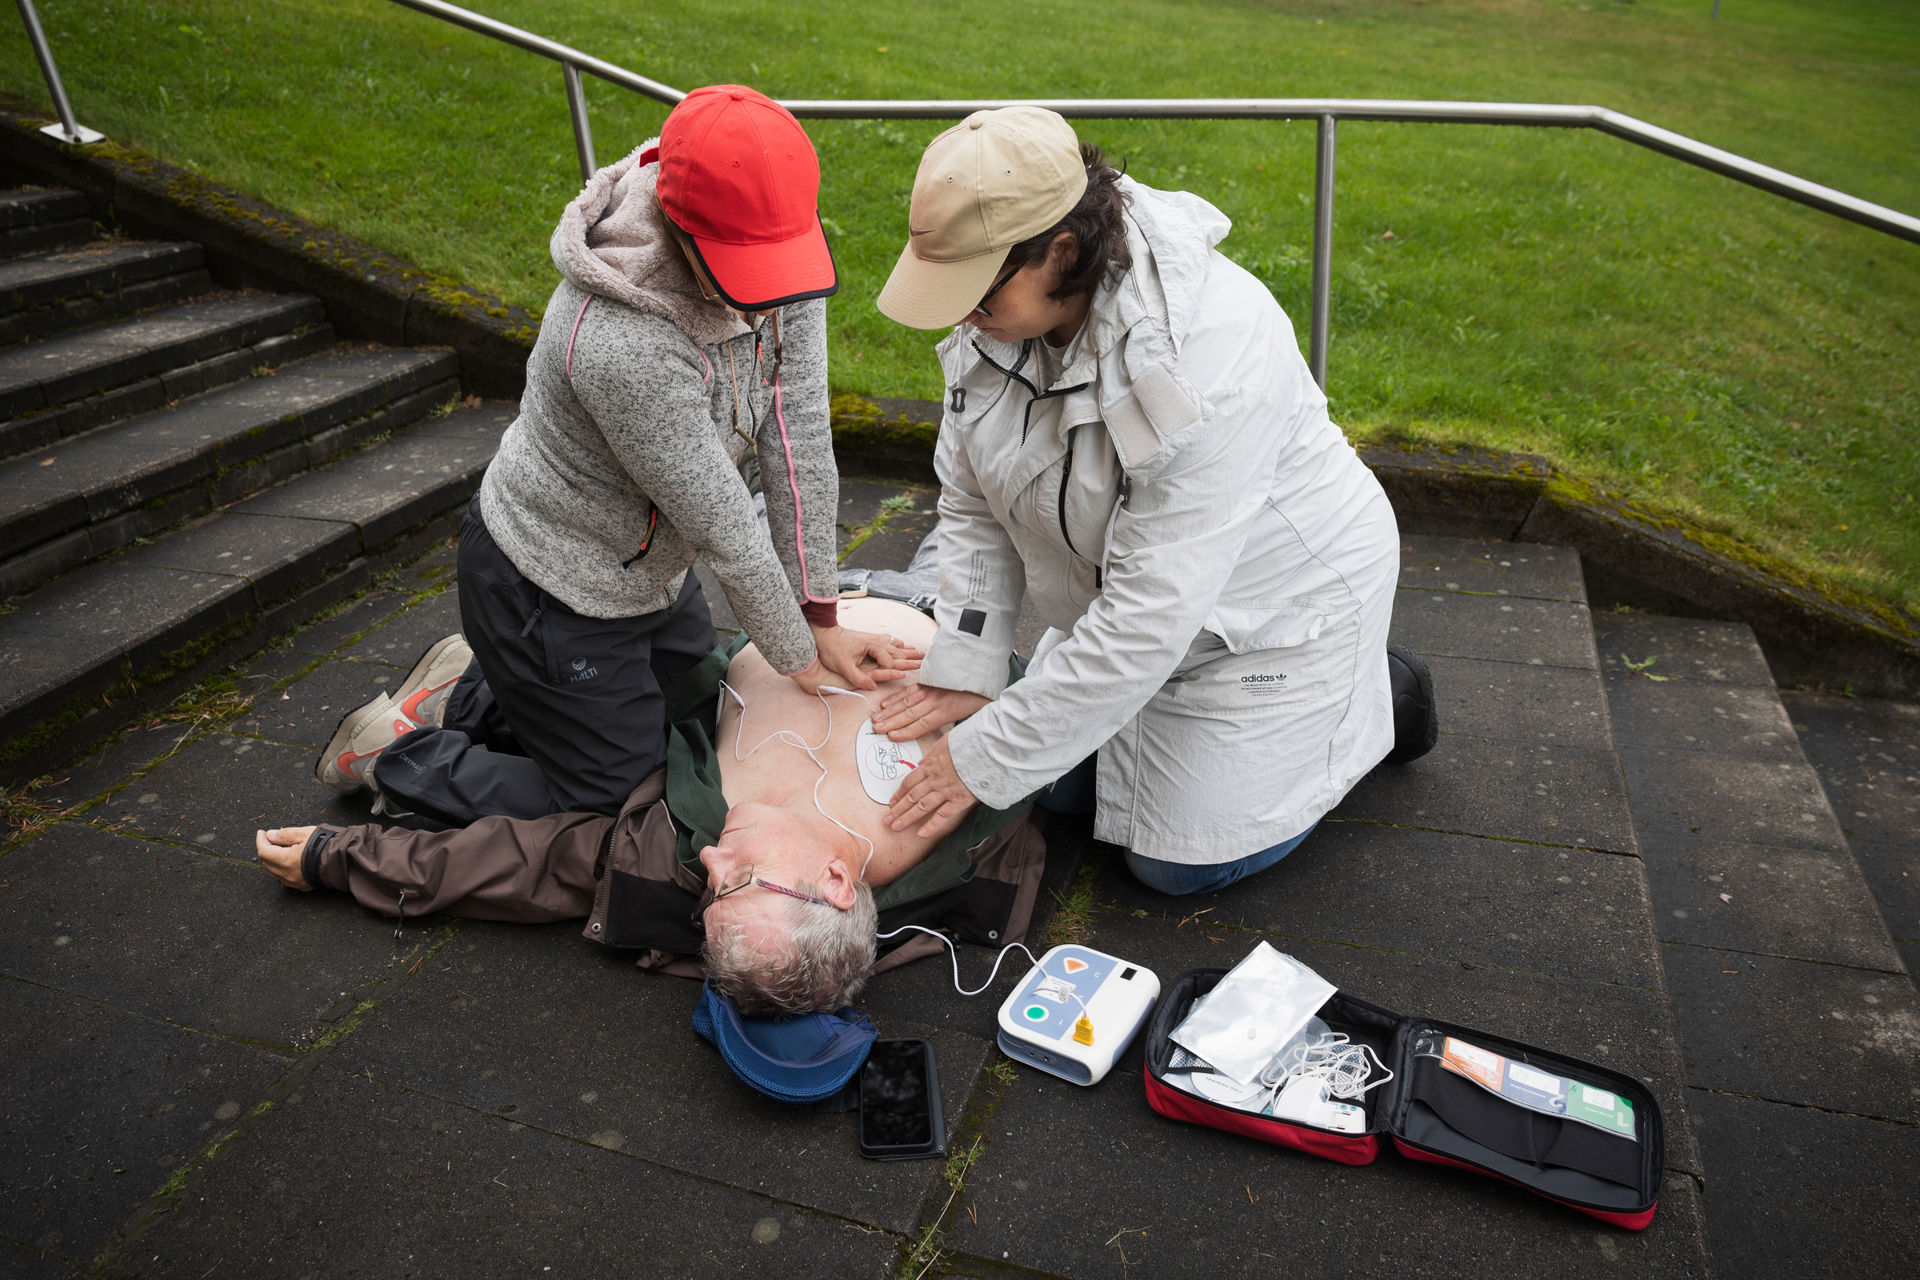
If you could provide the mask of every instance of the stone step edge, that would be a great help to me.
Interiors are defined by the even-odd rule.
[[[207,675],[262,650],[269,641],[371,587],[374,577],[416,558],[457,534],[460,518],[486,464],[484,459],[465,483],[451,483],[441,488],[458,494],[432,513],[371,546],[359,545],[347,559],[315,563],[294,587],[269,600],[255,600],[251,607],[186,643],[135,666],[123,656],[94,671],[80,686],[47,691],[6,715],[7,721],[34,725],[0,738],[0,788],[16,787],[47,772],[48,767],[72,760],[112,733],[160,709]],[[283,489],[320,472],[309,472],[274,488]],[[395,504],[397,509],[418,500],[409,496]]]
[[[324,300],[330,320],[344,336],[395,346],[451,346],[459,355],[464,389],[487,398],[517,400],[524,389],[524,365],[539,327],[539,315],[122,144],[109,149],[67,147],[37,131],[47,121],[42,108],[14,95],[0,93],[0,154],[22,178],[82,192],[96,216],[146,238],[191,240],[204,246],[216,281],[312,295]]]
[[[1769,555],[1644,504],[1633,503],[1558,469],[1537,455],[1462,447],[1366,445],[1357,450],[1384,487],[1404,532],[1571,547],[1581,556],[1591,608],[1598,610],[1623,604],[1653,612],[1747,623],[1757,633],[1777,684],[1853,689],[1859,695],[1920,700],[1920,626],[1876,602],[1822,582]],[[872,474],[937,484],[932,464],[940,402],[840,394],[831,401],[835,453],[842,475]]]
[[[172,526],[216,510],[267,488],[348,456],[372,437],[402,430],[458,397],[458,381],[449,375],[388,399],[371,409],[342,421],[333,421],[308,435],[239,458],[163,491],[139,494],[118,511],[65,529],[0,561],[0,600],[20,595],[87,563],[112,554],[140,539],[156,537]]]
[[[56,266],[60,269],[16,286],[5,279],[13,268],[29,263],[26,255],[0,265],[0,319],[8,319],[107,292],[116,292],[156,278],[205,269],[204,249],[191,242],[175,242],[115,244],[107,242],[83,259],[57,264],[45,260],[57,255],[48,254],[37,265]]]
[[[275,334],[291,333],[326,321],[319,300],[300,295],[260,295],[231,299],[218,293],[157,307],[89,327],[58,334],[30,349],[44,357],[73,357],[64,366],[0,389],[0,418],[10,422],[66,407],[153,375],[156,359],[203,361],[254,345]],[[164,326],[181,310],[198,308],[226,313],[202,317],[210,322],[198,332],[168,337],[138,331],[139,326]],[[131,338],[139,345],[117,346],[120,338]],[[109,346],[97,345],[103,336],[108,336]]]
[[[138,280],[105,293],[75,296],[0,317],[0,345],[12,345],[36,339],[46,340],[62,333],[123,319],[145,309],[177,304],[214,289],[210,274],[201,266],[183,272]]]
[[[0,422],[0,460],[6,460],[164,406],[168,403],[239,381],[258,369],[277,369],[294,360],[318,353],[337,340],[331,325],[320,323],[269,336],[252,345],[211,356],[33,415]]]

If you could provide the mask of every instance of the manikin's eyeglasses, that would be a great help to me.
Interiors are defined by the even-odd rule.
[[[705,911],[718,900],[752,885],[756,885],[793,898],[820,905],[833,905],[825,900],[808,893],[783,886],[757,876],[750,864],[741,870],[736,881],[716,890],[711,881],[698,901],[691,918],[696,925],[702,922]]]

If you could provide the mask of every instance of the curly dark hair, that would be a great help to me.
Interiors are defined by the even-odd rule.
[[[1045,258],[1054,239],[1064,231],[1075,234],[1079,252],[1063,272],[1058,286],[1047,295],[1056,301],[1096,291],[1102,284],[1125,273],[1131,266],[1124,216],[1128,198],[1117,185],[1121,172],[1107,163],[1098,145],[1083,143],[1080,148],[1088,179],[1086,190],[1074,208],[1053,227],[1013,246],[1006,259],[1002,278]]]

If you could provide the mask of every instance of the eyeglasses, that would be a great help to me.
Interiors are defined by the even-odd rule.
[[[976,314],[991,319],[993,314],[987,307],[988,301],[1015,276],[1024,268],[1016,267],[1001,275],[982,297],[970,314]]]
[[[741,871],[736,882],[717,889],[710,882],[698,901],[690,919],[697,925],[701,923],[707,909],[718,900],[752,885],[756,885],[793,898],[820,905],[835,905],[813,895],[780,885],[757,876],[751,864]]]

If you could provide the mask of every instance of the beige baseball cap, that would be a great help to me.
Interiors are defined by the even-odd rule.
[[[977,112],[935,138],[923,154],[909,206],[909,240],[876,303],[894,321],[919,330],[955,326],[968,315],[991,286],[1013,245],[1052,228],[1076,206],[1088,182],[1075,133],[1063,116],[1039,107],[1017,106]]]

